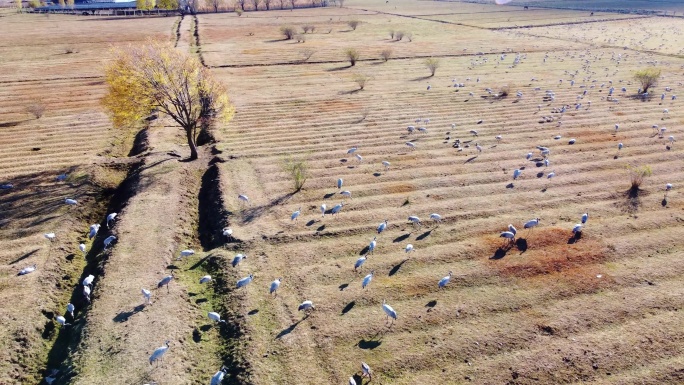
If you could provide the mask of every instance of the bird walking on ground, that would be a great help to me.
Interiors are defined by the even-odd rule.
[[[340,194],[351,199],[352,197],[352,193],[350,191],[346,190],[341,192],[340,193]]]
[[[338,215],[342,208],[343,208],[344,204],[342,201],[341,203],[340,203],[332,208],[331,213],[333,215]]]
[[[509,244],[511,244],[515,242],[515,238],[516,234],[512,232],[508,231],[505,231],[500,233],[500,237],[502,238],[506,238],[507,239]]]
[[[389,305],[387,304],[385,299],[383,299],[382,307],[387,317],[385,321],[389,321],[390,317],[392,319],[391,323],[389,326],[390,328],[393,324],[393,323],[397,318],[397,314],[395,310]]]
[[[221,385],[223,381],[225,375],[228,369],[224,367],[226,366],[222,366],[221,369],[212,376],[210,385]]]
[[[584,224],[587,222],[588,218],[588,213],[584,213],[581,217],[581,223]]]
[[[230,240],[232,238],[233,230],[230,228],[226,228],[222,229],[222,235],[226,238]]]
[[[540,220],[540,218],[536,218],[531,220],[530,220],[525,223],[524,226],[525,229],[531,229],[539,224]]]
[[[374,270],[370,270],[372,271],[367,275],[364,278],[362,282],[362,288],[365,289],[371,282],[373,278],[374,274]]]
[[[91,298],[90,300],[91,289],[90,286],[83,286],[82,293],[84,297],[84,299],[88,302],[90,302]]]
[[[453,273],[451,272],[453,271],[449,271],[448,275],[440,279],[440,281],[438,282],[438,286],[441,290],[442,289],[449,283]]]
[[[238,197],[238,199],[244,202],[249,205],[249,197],[245,195],[241,194],[239,194]]]
[[[144,299],[144,303],[146,304],[150,304],[151,302],[151,291],[144,288],[142,288],[141,291],[142,294]]]
[[[74,316],[75,307],[72,303],[68,303],[66,307],[68,313],[71,315],[71,316],[73,320]]]
[[[29,274],[35,271],[38,265],[34,264],[33,265],[26,267],[20,270],[17,275],[20,276]]]
[[[342,178],[339,178],[337,181],[337,188],[340,189],[341,189],[341,186],[342,188],[344,182]]]
[[[572,231],[575,236],[579,235],[582,232],[583,226],[582,224],[577,224],[573,227]]]
[[[411,143],[410,141],[405,143],[411,150],[415,150],[416,146],[416,144],[412,142]]]
[[[109,213],[106,218],[106,222],[107,228],[111,228],[112,225],[116,218],[118,214],[116,213]]]
[[[54,241],[56,238],[56,234],[54,233],[48,233],[44,234],[44,237],[50,241],[50,242],[54,242]]]
[[[368,247],[368,253],[372,254],[373,253],[377,243],[377,237],[374,237],[372,241],[370,243]]]
[[[406,253],[410,253],[410,252],[414,251],[414,248],[412,244],[407,244],[406,248],[405,246],[405,251]]]
[[[441,223],[442,221],[442,216],[436,213],[433,213],[428,217],[436,223]]]
[[[247,286],[253,279],[253,274],[250,274],[250,275],[241,279],[237,281],[237,283],[236,287],[239,288]]]
[[[79,245],[79,249],[83,254],[85,258],[86,252],[86,245],[82,243]]]
[[[316,309],[312,301],[310,300],[304,300],[298,307],[298,311],[304,311],[307,315],[308,316],[311,311]]]
[[[110,245],[111,244],[115,241],[116,241],[117,237],[112,235],[108,237],[104,240],[104,250],[106,250]]]
[[[57,322],[63,326],[70,326],[71,324],[66,322],[66,321],[65,317],[61,316],[56,316],[55,319]]]
[[[326,204],[322,204],[320,207],[320,210],[322,214],[322,217],[325,217],[326,212],[327,208]]]
[[[159,361],[163,361],[163,357],[170,347],[170,342],[168,339],[165,343],[165,346],[162,346],[154,350],[152,354],[149,359],[150,365],[151,365],[155,362]]]
[[[206,276],[201,277],[199,281],[200,285],[201,284],[207,283],[212,281],[212,277],[209,275],[204,275]]]
[[[516,180],[517,180],[518,177],[522,174],[522,170],[518,169],[515,169],[513,173],[513,179]]]
[[[64,202],[68,205],[71,206],[76,205],[78,204],[77,200],[68,198],[66,198]]]
[[[220,314],[216,312],[208,312],[208,318],[218,323],[225,323],[225,320],[222,320]]]
[[[157,289],[162,288],[160,287],[166,286],[167,288],[167,294],[169,291],[169,284],[175,277],[175,276],[172,271],[172,274],[164,277],[163,279],[158,282]]]
[[[95,276],[91,274],[92,275],[88,275],[82,282],[83,286],[92,286],[92,282],[93,283]]]
[[[386,220],[378,225],[377,229],[377,233],[379,234],[383,232],[386,228],[388,224],[388,220],[386,218]]]
[[[298,218],[300,215],[301,211],[301,207],[299,207],[296,211],[292,213],[291,217],[291,221],[293,221],[297,222]]]
[[[185,249],[187,250],[182,250],[179,255],[178,260],[181,260],[182,258],[190,256],[195,254],[195,251],[191,249]]]
[[[421,226],[421,223],[419,217],[415,216],[409,216],[408,219],[408,221],[415,225]]]
[[[358,258],[354,265],[354,271],[358,271],[356,270],[363,265],[366,261],[368,256],[368,254],[367,254],[363,256],[359,258]]]
[[[363,362],[361,362],[361,364],[362,378],[367,377],[369,378],[369,382],[372,381],[372,371],[370,367],[367,363]]]
[[[247,258],[247,256],[243,254],[237,254],[233,259],[231,263],[233,267],[236,267],[242,260]]]
[[[100,226],[99,224],[93,224],[92,226],[91,224],[89,231],[88,238],[91,239],[94,237],[95,237],[99,230]]]
[[[282,278],[277,278],[277,279],[270,283],[269,294],[274,294],[272,295],[277,296],[277,291],[281,284],[281,282]]]
[[[385,168],[385,169],[387,172],[390,168],[390,162],[387,161],[383,161],[382,164]]]

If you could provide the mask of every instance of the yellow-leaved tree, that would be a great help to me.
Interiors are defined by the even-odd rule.
[[[171,10],[178,9],[179,5],[179,4],[178,0],[158,0],[157,4],[160,9],[169,10]]]
[[[216,122],[227,122],[233,117],[234,110],[228,98],[226,89],[223,84],[215,80],[207,69],[202,66],[198,59],[174,48],[168,43],[150,41],[145,44],[113,49],[113,60],[105,67],[105,79],[109,89],[101,102],[109,113],[114,125],[118,127],[131,127],[156,111],[171,118],[185,131],[191,153],[190,160],[198,159],[196,142],[199,126],[208,126]]]

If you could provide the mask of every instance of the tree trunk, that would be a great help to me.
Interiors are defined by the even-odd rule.
[[[193,133],[194,130],[190,128],[186,128],[186,134],[191,153],[190,156],[189,160],[194,160],[198,159],[198,154]]]

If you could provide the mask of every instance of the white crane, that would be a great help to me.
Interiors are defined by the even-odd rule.
[[[112,242],[116,241],[117,237],[112,235],[108,237],[104,240],[104,250],[106,250]]]
[[[667,183],[665,187],[666,191],[670,191],[673,187],[674,186],[670,183]]]
[[[67,311],[71,316],[73,319],[74,317],[75,306],[72,303],[68,303],[66,307]]]
[[[179,260],[185,257],[187,257],[195,254],[195,251],[192,249],[186,249],[181,251],[179,256],[178,259]]]
[[[96,236],[100,228],[100,225],[98,224],[94,224],[90,226],[88,238],[91,239]]]
[[[270,283],[269,294],[274,294],[276,297],[277,295],[277,291],[281,284],[282,278],[277,278],[277,279]]]
[[[533,154],[533,153],[530,152],[526,154],[526,159],[528,160],[532,158]]]
[[[356,152],[358,148],[357,147],[354,147],[350,148],[347,152],[347,154],[352,154]]]
[[[374,237],[372,241],[370,243],[368,247],[368,253],[373,253],[377,243],[377,237]]]
[[[421,225],[420,219],[416,216],[409,216],[408,219],[408,221],[415,225],[416,224]]]
[[[94,280],[94,275],[90,274],[82,281],[83,286],[92,286],[92,284]]]
[[[232,264],[233,267],[236,267],[242,260],[247,258],[248,257],[244,254],[237,254],[233,259],[231,264]]]
[[[349,378],[349,380],[348,385],[357,385],[357,384],[353,376]]]
[[[517,229],[511,224],[509,224],[508,227],[508,231],[514,234],[514,235],[517,234]]]
[[[385,299],[383,299],[382,308],[386,315],[388,321],[391,316],[392,320],[390,326],[391,327],[393,323],[397,318],[397,314],[395,310],[389,305],[387,304]]]
[[[404,143],[412,150],[415,150],[416,146],[416,144],[409,141],[409,142]]]
[[[298,209],[291,214],[291,221],[297,221],[299,216],[300,216],[301,211],[301,207],[298,208]]]
[[[44,234],[44,237],[50,241],[53,242],[56,238],[56,234],[51,232],[52,233],[48,233]]]
[[[341,192],[340,193],[340,194],[351,199],[352,197],[352,193],[350,191],[346,190]]]
[[[111,228],[112,224],[115,220],[118,214],[114,212],[107,215],[106,220],[106,222],[107,228]]]
[[[361,155],[359,154],[355,154],[356,159],[360,162],[362,162],[363,159]]]
[[[55,369],[54,369],[50,372],[49,376],[45,377],[45,381],[48,385],[52,385],[53,383],[57,378],[59,374],[59,370]]]
[[[68,174],[67,173],[64,173],[59,175],[56,177],[57,182],[58,181],[64,181],[68,178]]]
[[[619,124],[615,124],[615,131],[617,132],[619,129]]]
[[[250,275],[241,279],[237,281],[237,283],[236,287],[239,288],[247,286],[253,279],[253,274],[250,274]]]
[[[367,363],[363,362],[361,362],[362,379],[363,377],[367,377],[369,378],[369,382],[372,381],[372,371],[370,367]]]
[[[428,132],[427,128],[423,127],[419,127],[418,130],[420,132],[424,134],[426,134]]]
[[[156,361],[163,361],[163,357],[170,347],[170,342],[168,339],[165,343],[165,346],[162,346],[154,350],[152,354],[149,359],[150,365],[151,365]]]
[[[82,243],[80,244],[79,245],[79,249],[83,254],[85,257],[86,253],[86,245]]]
[[[56,321],[63,326],[70,326],[71,324],[66,322],[66,318],[60,315],[55,317]]]
[[[373,381],[373,372],[368,364],[362,361],[361,364],[361,378],[366,377],[368,377],[368,382]]]
[[[209,275],[204,275],[206,276],[201,277],[199,281],[200,285],[201,284],[207,283],[212,281],[212,277]]]
[[[304,311],[308,315],[311,310],[315,310],[315,307],[312,301],[310,300],[304,300],[298,307],[298,311]]]
[[[415,130],[415,126],[411,126],[413,125],[409,126],[408,125],[407,130],[409,135],[413,133]]]
[[[568,143],[571,145],[575,144],[576,143],[576,139],[575,138],[571,138],[573,139],[570,139]]]
[[[478,136],[478,131],[474,130],[470,130],[470,133],[474,136]]]
[[[510,231],[505,231],[500,233],[500,237],[502,238],[506,238],[511,243],[515,242],[515,238],[516,234]]]
[[[368,254],[367,254],[363,256],[359,258],[358,258],[354,265],[354,271],[358,271],[356,270],[363,265],[366,262]]]
[[[502,135],[498,135],[494,138],[498,141],[496,142],[500,142],[502,139]]]
[[[166,276],[159,281],[157,287],[158,289],[164,286],[168,287],[167,288],[167,292],[169,292],[169,284],[175,277],[176,276],[172,273],[171,275]]]
[[[442,216],[436,213],[431,213],[433,214],[430,214],[429,218],[433,220],[433,221],[437,223],[441,223],[442,221]]]
[[[72,205],[77,205],[78,203],[75,199],[67,198],[66,198],[64,202],[66,204],[71,206]]]
[[[408,253],[414,251],[414,248],[412,244],[407,244],[407,246],[405,248],[405,252]]]
[[[144,303],[149,304],[151,303],[151,291],[144,288],[143,289],[142,287],[141,292],[144,298]]]
[[[482,146],[481,146],[477,143],[475,143],[476,150],[480,153],[482,152]]]
[[[540,218],[536,218],[531,220],[530,220],[525,223],[524,226],[525,229],[530,229],[538,225],[540,221]]]
[[[238,199],[248,204],[249,206],[249,197],[245,195],[241,194],[239,194],[238,197]]]
[[[223,365],[220,370],[215,373],[214,376],[212,376],[210,385],[221,385],[223,381],[227,369]]]
[[[671,146],[673,145],[676,140],[675,140],[674,136],[669,136],[668,140]]]
[[[344,205],[344,203],[342,202],[332,208],[331,213],[332,215],[339,214]]]
[[[85,299],[89,302],[90,302],[90,300],[91,288],[88,286],[83,286],[83,288],[82,292]]]
[[[621,150],[623,147],[623,143],[618,143],[618,150]]]
[[[577,224],[573,227],[572,231],[573,233],[577,235],[577,234],[582,232],[583,225],[581,224]]]
[[[225,237],[229,239],[232,238],[233,230],[230,228],[226,228],[222,229],[222,235]]]
[[[452,276],[452,271],[449,271],[448,275],[440,279],[438,283],[438,287],[441,289],[445,287],[449,282]]]
[[[220,314],[216,312],[208,312],[208,318],[212,320],[213,321],[220,323],[225,323],[225,320],[222,320]]]
[[[546,157],[543,161],[545,167],[548,167],[550,163],[550,160],[547,158]]]
[[[516,180],[517,180],[518,177],[522,174],[522,170],[518,169],[515,169],[513,173],[513,179]]]
[[[362,288],[365,289],[371,282],[373,278],[374,274],[374,270],[370,270],[372,271],[367,275],[364,278],[362,282]]]
[[[322,214],[322,217],[325,217],[326,212],[327,208],[326,204],[322,204],[320,207],[320,210]]]
[[[584,213],[581,217],[581,223],[583,224],[587,222],[588,218],[588,213]]]
[[[390,162],[388,161],[382,161],[382,164],[388,172],[389,169],[390,167]]]
[[[377,233],[379,234],[383,232],[386,228],[388,224],[388,220],[387,219],[378,225],[377,229]]]
[[[340,177],[337,181],[337,185],[338,189],[342,189],[341,188],[343,185],[343,179],[341,178]]]
[[[18,274],[19,276],[24,275],[30,274],[36,270],[37,266],[38,265],[34,264],[33,265],[26,267],[20,270]]]
[[[555,177],[556,173],[555,175],[555,171],[553,171],[547,175],[547,179],[551,179],[551,178]]]

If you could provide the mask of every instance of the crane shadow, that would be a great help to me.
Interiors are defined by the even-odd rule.
[[[28,252],[14,260],[15,261],[10,262],[10,266],[11,265],[15,264],[31,256],[40,250],[41,249],[35,249],[29,252]]]
[[[518,238],[515,243],[515,244],[517,248],[521,253],[519,254],[521,254],[527,251],[528,247],[528,243],[526,239],[522,238]]]
[[[311,220],[305,224],[307,225],[305,226],[309,227],[315,224],[316,222],[316,221],[312,219],[313,220]]]
[[[393,240],[393,243],[398,243],[403,241],[409,238],[410,237],[410,233],[406,233],[408,234],[403,234],[399,236]]]
[[[431,235],[432,230],[429,230],[418,236],[416,239],[418,241],[422,240],[426,238]]]
[[[320,226],[315,230],[318,232],[325,230],[326,226],[325,224]]]
[[[569,238],[567,243],[569,244],[573,244],[579,241],[582,237],[582,231],[575,233]]]
[[[268,204],[250,207],[242,211],[242,223],[245,224],[250,223],[262,216],[266,211],[274,207],[282,204],[288,201],[294,194],[294,192],[290,192],[282,195],[279,197],[272,200]]]
[[[382,344],[382,341],[376,340],[371,339],[371,340],[362,339],[358,342],[357,346],[362,349],[367,350],[372,350],[378,347]]]
[[[359,255],[363,255],[362,256],[368,253],[370,249],[369,246],[365,246],[359,253]]]
[[[345,283],[338,286],[338,287],[340,291],[342,291],[346,289],[349,285],[348,283]]]
[[[259,309],[254,309],[250,310],[247,314],[251,316],[251,315],[255,315],[259,313]]]
[[[130,311],[124,311],[117,314],[113,319],[114,322],[121,323],[126,322],[129,318],[143,310],[146,306],[143,304],[137,306]]]
[[[470,158],[465,161],[464,164],[470,163],[471,162],[475,160],[475,158],[476,160],[478,156],[474,156]]]
[[[190,267],[189,266],[188,270],[194,270],[201,266],[202,264],[210,258],[213,257],[213,254],[209,254],[198,261]]]
[[[275,338],[276,339],[280,339],[294,331],[297,326],[303,321],[307,319],[309,316],[308,313],[305,317],[289,326],[288,328],[282,330]]]
[[[398,273],[398,272],[403,265],[405,263],[409,260],[408,259],[404,259],[404,260],[397,264],[398,265],[393,266],[389,273],[390,278],[392,276],[393,276]]]
[[[356,301],[351,301],[342,309],[341,313],[342,315],[346,314],[353,309],[356,303]]]
[[[334,192],[332,193],[328,193],[324,195],[323,199],[328,199],[336,195],[336,193]],[[326,212],[327,214],[327,211]]]
[[[505,257],[507,253],[510,249],[510,247],[499,247],[489,259],[492,260],[499,260]]]
[[[434,308],[437,304],[437,300],[432,300],[428,302],[425,306],[426,307],[430,308],[430,309]]]

